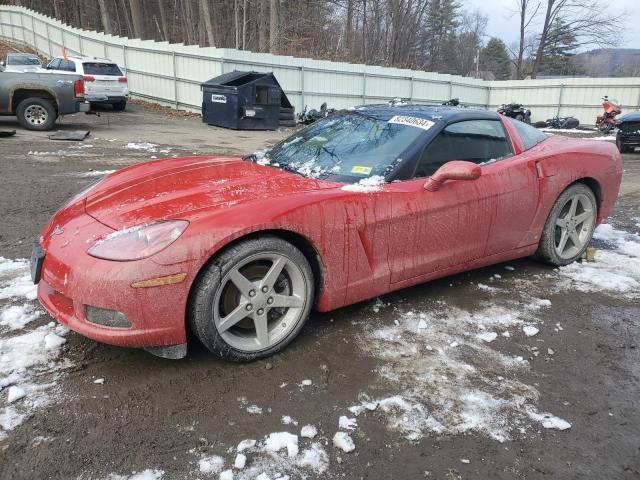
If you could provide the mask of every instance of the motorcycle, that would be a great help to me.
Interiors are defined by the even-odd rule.
[[[602,115],[597,116],[596,123],[596,128],[603,133],[607,133],[613,130],[616,126],[616,122],[615,117],[621,113],[621,106],[617,100],[610,100],[607,96],[602,97],[604,112]]]
[[[531,111],[523,107],[523,105],[515,103],[508,104],[504,104],[498,109],[498,113],[517,120],[522,121],[528,124],[532,123],[531,122]]]
[[[545,128],[558,129],[574,129],[578,127],[580,123],[578,119],[574,117],[562,117],[556,116],[552,118],[545,121]]]
[[[327,104],[325,101],[321,106],[319,111],[314,109],[307,111],[306,105],[302,112],[298,114],[298,122],[307,125],[313,123],[318,120],[326,117],[332,113],[336,110],[332,108],[327,108]]]
[[[443,106],[459,106],[460,104],[459,99],[457,98],[453,98],[449,100],[442,103]]]

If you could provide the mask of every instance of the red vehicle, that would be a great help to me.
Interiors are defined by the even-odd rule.
[[[565,265],[581,257],[596,225],[611,212],[621,183],[621,161],[616,147],[608,143],[548,136],[530,126],[490,111],[426,106],[371,106],[351,111],[343,111],[316,122],[273,147],[262,157],[195,157],[154,161],[124,168],[79,193],[48,222],[32,253],[32,271],[40,302],[57,320],[83,335],[104,343],[144,348],[158,355],[176,359],[186,354],[187,325],[211,351],[229,360],[246,361],[270,355],[286,346],[300,332],[312,308],[327,311],[447,275],[534,254],[551,265]]]
[[[616,122],[615,117],[621,113],[621,107],[616,100],[609,100],[608,96],[605,96],[601,99],[603,100],[604,114],[597,117],[596,124],[596,128],[601,131],[607,133],[614,129],[616,126]]]

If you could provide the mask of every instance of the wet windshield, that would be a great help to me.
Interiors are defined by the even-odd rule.
[[[385,176],[395,165],[401,161],[403,152],[424,132],[424,128],[394,122],[395,117],[388,121],[358,113],[349,112],[321,120],[301,130],[264,153],[257,161],[262,164],[267,164],[313,178],[329,179],[346,183],[354,183],[366,178],[377,176]]]

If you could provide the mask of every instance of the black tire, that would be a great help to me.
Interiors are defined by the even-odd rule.
[[[295,118],[295,117],[294,113],[285,113],[281,112],[279,116],[280,121],[285,120],[294,120]]]
[[[520,121],[524,121],[525,118],[523,114],[517,114],[515,117],[516,120]]]
[[[622,141],[619,136],[617,139],[616,137],[616,146],[617,146],[620,153],[631,153],[634,151],[634,147],[626,144],[622,142]]]
[[[550,212],[544,227],[536,254],[538,259],[554,266],[563,266],[572,263],[580,258],[586,249],[593,234],[595,227],[595,217],[588,233],[588,239],[582,248],[569,258],[560,257],[556,249],[556,224],[563,209],[571,198],[579,194],[583,194],[588,198],[597,218],[598,206],[594,192],[586,185],[582,183],[576,183],[567,188],[558,198]]]
[[[58,114],[55,108],[51,102],[45,99],[35,97],[31,97],[21,101],[18,105],[16,113],[19,123],[25,128],[29,130],[40,131],[46,131],[52,129],[57,119]],[[35,115],[33,111],[40,112],[40,115]]]
[[[123,100],[119,102],[113,104],[113,107],[115,111],[123,111],[126,109],[127,101],[125,100]]]
[[[296,120],[280,120],[279,122],[279,126],[284,127],[289,127],[289,128],[298,126]]]
[[[188,310],[188,317],[192,330],[198,338],[212,353],[225,359],[237,362],[248,362],[271,356],[284,348],[299,334],[307,320],[314,302],[314,280],[312,270],[306,258],[296,247],[278,237],[267,236],[243,241],[224,250],[205,267],[192,286]],[[306,287],[307,294],[296,324],[278,343],[260,351],[244,351],[233,347],[223,339],[214,323],[214,303],[218,289],[226,287],[220,283],[229,272],[250,255],[275,254],[285,257],[298,267]]]

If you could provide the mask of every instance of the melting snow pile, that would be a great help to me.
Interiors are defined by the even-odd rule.
[[[627,297],[638,297],[640,293],[640,235],[617,229],[608,224],[601,224],[594,233],[594,239],[602,241],[614,250],[598,250],[596,254],[596,262],[591,262],[574,263],[559,269],[560,274],[569,282],[568,286],[585,292],[597,292],[606,291],[623,295]]]
[[[215,455],[202,457],[199,461],[199,472],[209,477],[239,480],[265,478],[274,480],[279,479],[306,478],[309,474],[322,475],[327,469],[329,465],[329,458],[322,443],[310,440],[317,435],[317,429],[313,426],[307,425],[302,428],[300,435],[289,432],[274,432],[267,435],[263,440],[247,439],[241,441],[235,449],[229,450],[230,457],[226,462],[224,457]]]
[[[50,400],[46,391],[55,383],[55,372],[61,368],[63,364],[57,360],[61,348],[65,341],[63,336],[68,330],[64,327],[52,322],[46,325],[31,327],[32,323],[40,316],[41,312],[33,301],[36,297],[36,290],[30,279],[28,263],[26,260],[11,260],[0,257],[0,439],[6,436],[8,432],[22,423],[34,409],[47,405]]]
[[[128,149],[129,149],[145,151],[150,153],[154,153],[158,151],[157,150],[158,145],[156,144],[146,142],[138,143],[130,142],[124,147]]]
[[[528,308],[531,298],[517,308],[489,305],[475,313],[449,306],[441,300],[422,311],[400,311],[394,325],[376,329],[368,334],[363,347],[386,362],[377,370],[385,383],[398,391],[397,395],[381,399],[360,398],[360,403],[350,408],[353,414],[360,415],[372,410],[382,411],[387,416],[390,428],[402,432],[409,440],[418,440],[428,432],[458,434],[472,431],[487,435],[499,441],[507,440],[514,428],[526,429],[533,414],[540,415],[534,407],[539,395],[535,388],[517,379],[528,367],[528,362],[521,357],[506,355],[490,347],[518,334],[524,342],[525,336],[516,329],[538,322],[533,309]]]

